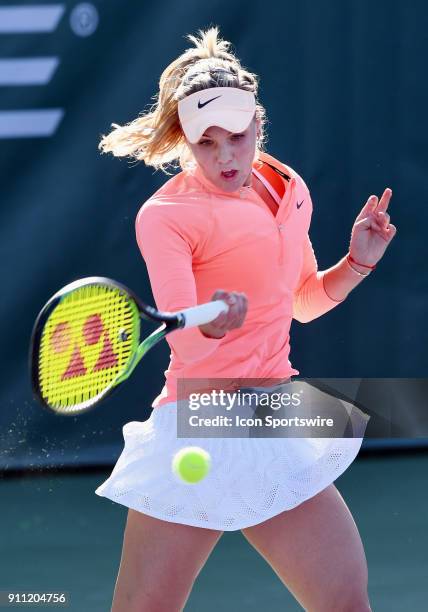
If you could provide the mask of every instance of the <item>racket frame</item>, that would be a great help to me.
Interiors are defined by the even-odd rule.
[[[123,382],[128,379],[145,353],[166,336],[170,332],[185,326],[185,317],[180,313],[175,314],[162,312],[142,302],[138,296],[126,286],[109,278],[100,276],[94,276],[76,280],[64,286],[49,299],[39,313],[34,324],[31,336],[29,356],[29,366],[32,390],[34,396],[42,406],[60,415],[69,415],[73,416],[87,411],[109,395]],[[71,406],[69,410],[63,409],[59,410],[49,404],[43,397],[39,379],[39,359],[41,339],[46,322],[61,300],[75,290],[92,285],[98,285],[102,284],[121,290],[132,300],[132,307],[137,309],[138,319],[138,329],[132,344],[132,358],[125,370],[120,374],[101,392],[95,397],[90,399],[76,407]],[[161,326],[155,330],[141,342],[141,318],[154,322],[160,322]]]

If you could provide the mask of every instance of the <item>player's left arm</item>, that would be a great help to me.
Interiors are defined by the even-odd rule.
[[[323,277],[327,271],[318,271],[318,265],[311,241],[308,234],[305,238],[303,248],[303,263],[299,279],[293,297],[293,318],[302,323],[306,323],[324,314],[339,304],[341,300],[334,300],[327,293],[324,287]]]
[[[293,307],[293,318],[301,322],[308,322],[327,312],[345,300],[347,296],[363,279],[371,273],[369,266],[375,266],[382,257],[397,231],[396,227],[390,223],[390,216],[386,211],[393,191],[388,188],[384,192],[380,200],[375,195],[369,198],[354,222],[351,234],[349,253],[353,260],[351,264],[346,255],[336,264],[327,270],[318,271],[316,258],[308,235],[305,241],[302,271],[294,294]]]

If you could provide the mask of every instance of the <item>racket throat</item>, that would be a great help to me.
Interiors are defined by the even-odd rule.
[[[144,339],[142,343],[137,346],[125,370],[115,379],[115,386],[123,382],[129,378],[143,357],[150,349],[164,338],[168,330],[167,324],[163,324]]]

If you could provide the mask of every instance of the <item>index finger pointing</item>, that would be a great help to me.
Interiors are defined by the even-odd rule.
[[[392,191],[390,188],[386,188],[376,208],[376,212],[384,212],[387,210],[390,200],[392,196]]]

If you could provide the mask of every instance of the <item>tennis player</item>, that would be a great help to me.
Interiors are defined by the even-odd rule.
[[[177,384],[183,379],[273,379],[284,381],[299,373],[289,362],[291,320],[307,323],[338,306],[372,272],[397,231],[387,211],[392,192],[386,188],[381,198],[370,196],[353,225],[348,253],[330,269],[319,271],[308,233],[312,214],[311,195],[305,183],[296,171],[263,151],[266,115],[257,97],[258,78],[243,67],[214,27],[187,38],[194,44],[169,65],[161,76],[157,102],[149,111],[123,127],[113,123],[113,131],[101,139],[100,148],[117,156],[129,156],[167,173],[167,166],[179,160],[181,171],[167,180],[141,207],[136,220],[136,238],[146,264],[156,305],[161,310],[174,311],[219,298],[227,302],[230,310],[211,323],[193,329],[176,331],[166,338],[172,351],[164,388],[153,403],[154,409],[148,421],[127,423],[123,429],[125,446],[110,476],[95,492],[129,508],[121,560],[113,601],[113,612],[182,611],[195,579],[224,531],[239,530],[266,560],[305,610],[313,612],[364,612],[371,610],[367,593],[368,571],[361,538],[349,509],[333,483],[350,465],[360,450],[362,438],[177,438]],[[211,454],[212,468],[207,478],[190,486],[179,481],[170,469],[174,453],[191,443],[204,448]]]

